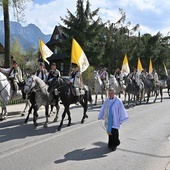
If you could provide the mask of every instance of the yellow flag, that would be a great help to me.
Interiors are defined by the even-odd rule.
[[[39,46],[41,55],[43,60],[49,64],[49,60],[48,62],[47,58],[50,57],[53,53],[45,44],[40,38],[39,40]]]
[[[141,74],[141,72],[143,69],[139,56],[138,59],[137,70],[138,74]]]
[[[166,75],[168,76],[168,73],[165,65],[163,61],[163,63]]]
[[[125,55],[122,66],[121,70],[122,74],[127,75],[130,73],[130,70],[128,62],[127,56],[125,53]]]
[[[149,68],[149,73],[151,74],[153,70],[151,57],[150,59]]]
[[[73,63],[77,64],[80,68],[80,72],[84,72],[89,66],[89,63],[87,58],[84,52],[80,46],[75,39],[72,40],[72,44],[71,59],[71,63]]]

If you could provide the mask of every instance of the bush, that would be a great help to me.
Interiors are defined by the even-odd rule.
[[[94,73],[93,75],[94,68],[95,67],[92,66],[88,67],[88,69],[84,72],[82,74],[83,79],[83,83],[88,86],[89,86],[90,90],[91,88],[91,91],[94,86]]]

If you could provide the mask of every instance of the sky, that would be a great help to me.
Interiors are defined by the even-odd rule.
[[[170,11],[169,13],[170,5],[170,0],[89,0],[91,7],[91,12],[100,7],[98,14],[101,18],[103,22],[109,21],[113,23],[119,20],[121,16],[119,12],[120,7],[126,14],[125,26],[129,21],[131,24],[131,26],[135,26],[136,24],[140,24],[139,30],[141,34],[148,33],[152,35],[156,35],[159,31],[164,36],[170,34]],[[68,16],[67,9],[73,14],[75,15],[76,9],[76,4],[77,0],[32,0],[34,1],[27,2],[25,12],[25,19],[24,17],[25,22],[21,22],[21,25],[26,26],[32,23],[39,27],[44,34],[52,34],[54,29],[56,25],[60,24],[64,25],[60,19],[60,17],[65,18]],[[12,8],[10,11],[10,21],[15,21],[17,20],[13,17]],[[3,20],[2,11],[0,9],[0,20]],[[84,0],[84,5],[86,4],[86,0]]]

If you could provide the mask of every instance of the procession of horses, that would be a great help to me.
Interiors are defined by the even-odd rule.
[[[78,97],[74,95],[69,84],[67,82],[66,78],[59,77],[52,80],[50,84],[47,84],[42,80],[38,77],[34,75],[28,75],[25,81],[20,87],[20,94],[15,96],[10,83],[8,79],[4,74],[0,72],[0,100],[2,104],[2,110],[0,116],[1,121],[7,119],[8,113],[6,105],[9,101],[13,100],[17,100],[21,98],[26,99],[26,105],[29,106],[28,114],[24,122],[27,123],[31,112],[33,116],[33,123],[36,128],[38,125],[37,121],[38,115],[38,111],[41,106],[45,106],[45,114],[46,120],[44,124],[44,128],[48,126],[48,120],[50,116],[50,105],[52,112],[53,107],[56,107],[56,111],[55,115],[54,122],[58,121],[60,107],[61,103],[64,107],[64,110],[62,114],[61,121],[58,127],[58,131],[60,131],[62,127],[65,116],[67,115],[68,121],[68,126],[70,126],[71,122],[70,105],[75,103],[75,98]],[[170,77],[164,80],[166,85],[161,81],[154,84],[151,80],[141,75],[139,87],[133,82],[129,75],[122,78],[119,83],[113,74],[109,76],[109,80],[105,85],[101,80],[100,76],[99,71],[94,70],[94,87],[89,87],[85,84],[83,88],[84,93],[81,94],[79,103],[83,108],[81,123],[84,123],[85,119],[88,118],[87,111],[89,105],[93,106],[98,104],[98,95],[101,95],[102,104],[107,97],[108,90],[110,87],[114,88],[115,92],[118,96],[122,98],[123,103],[129,107],[132,102],[133,106],[142,104],[143,103],[149,103],[150,97],[154,97],[153,103],[158,99],[158,95],[160,95],[160,103],[163,99],[163,89],[167,88],[168,95],[170,96]],[[92,94],[96,95],[95,96],[94,104],[92,98]],[[128,101],[126,98],[128,95]]]

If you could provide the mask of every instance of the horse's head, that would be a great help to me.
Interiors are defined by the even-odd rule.
[[[94,77],[96,81],[99,77],[99,72],[95,70],[94,71]]]
[[[94,75],[95,83],[100,84],[101,87],[103,84],[100,77],[99,70],[97,71],[94,70]]]
[[[57,90],[60,91],[60,88],[63,87],[64,82],[63,84],[64,79],[63,79],[59,77],[57,78],[53,78],[51,82],[50,83],[49,88],[49,92],[51,92],[51,93],[55,91],[55,89],[59,89]],[[65,79],[65,81],[66,81],[66,80]]]
[[[35,79],[34,81],[34,76],[28,76],[26,80],[25,79],[24,89],[24,93],[29,94],[35,86],[36,84]]]
[[[132,84],[132,80],[129,76],[129,75],[125,77],[125,84],[126,86],[130,84]]]
[[[113,84],[117,83],[117,81],[114,75],[111,74],[109,80],[109,85],[111,86]]]

